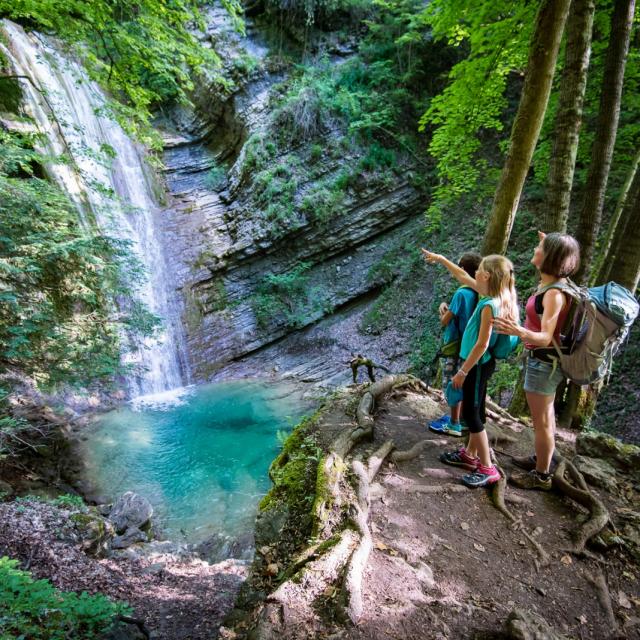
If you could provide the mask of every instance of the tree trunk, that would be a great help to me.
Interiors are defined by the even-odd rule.
[[[591,160],[584,193],[584,201],[576,236],[581,246],[581,266],[575,278],[579,283],[587,282],[593,261],[595,245],[599,231],[606,188],[616,137],[625,67],[636,0],[615,0],[611,23],[611,28],[603,73],[600,104]]]
[[[549,178],[546,195],[544,232],[558,231],[565,232],[569,213],[571,193],[583,111],[583,106],[591,48],[592,29],[595,10],[595,0],[573,0],[567,21],[567,32],[565,60],[561,83],[558,109],[555,122],[553,151],[551,156]]]
[[[633,184],[635,189],[634,179],[638,173],[638,169],[640,164],[640,148],[637,153],[620,195],[609,225],[606,237],[602,244],[599,260],[597,262],[596,276],[593,279],[593,284],[598,284],[605,283],[611,279],[611,265],[616,256],[622,249],[622,240],[624,236],[626,222],[621,219],[622,213],[627,202],[627,200],[639,197],[637,193],[633,193],[632,186]]]
[[[519,106],[511,132],[510,147],[493,203],[489,225],[484,240],[482,250],[482,254],[504,253],[507,247],[515,215],[522,190],[540,132],[547,106],[560,44],[571,0],[543,0],[537,16],[535,28],[530,47],[525,81]]]
[[[640,171],[636,171],[627,200],[621,214],[608,254],[605,256],[602,269],[604,277],[597,280],[601,283],[611,279],[635,293],[640,279]]]

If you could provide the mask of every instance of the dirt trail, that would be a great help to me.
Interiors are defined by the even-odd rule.
[[[419,456],[407,461],[384,465],[371,486],[370,528],[374,544],[363,579],[364,611],[356,626],[340,632],[338,637],[373,640],[379,638],[498,638],[504,621],[514,606],[539,613],[556,629],[573,638],[610,638],[613,626],[590,578],[604,572],[622,637],[640,637],[637,630],[640,589],[638,566],[629,565],[627,558],[616,552],[608,554],[606,564],[576,558],[566,551],[571,545],[571,535],[583,513],[578,506],[556,493],[525,491],[508,486],[507,497],[521,503],[507,505],[550,556],[549,565],[536,569],[537,551],[521,532],[513,529],[507,519],[494,507],[486,489],[467,490],[459,483],[464,471],[443,465],[437,458],[443,449],[459,447],[461,439],[443,438],[426,430],[426,422],[442,414],[446,408],[428,395],[406,392],[386,401],[376,417],[374,442],[354,448],[351,456],[366,458],[385,441],[391,438],[398,450],[406,450],[425,438],[437,441],[426,445]],[[489,432],[505,434],[496,447],[517,455],[530,452],[532,439],[529,429],[517,423],[501,428],[489,421]],[[498,460],[508,474],[512,469],[508,456],[498,455]]]
[[[317,495],[309,515],[307,506],[296,507],[284,526],[293,544],[284,544],[282,535],[259,549],[236,607],[221,630],[223,639],[295,640],[322,638],[357,640],[486,640],[498,638],[542,640],[640,638],[639,496],[637,481],[616,471],[604,461],[583,457],[582,462],[610,469],[612,493],[586,488],[583,477],[566,462],[575,454],[575,433],[559,433],[560,470],[569,469],[583,490],[570,487],[569,492],[593,506],[596,494],[598,507],[592,514],[556,489],[563,486],[559,471],[552,492],[523,491],[509,486],[504,490],[468,489],[459,482],[464,471],[439,463],[441,450],[460,446],[461,440],[430,433],[425,424],[447,410],[438,393],[425,391],[421,382],[409,376],[390,376],[374,384],[357,386],[337,396],[302,433],[322,445],[325,455],[311,479]],[[487,423],[490,441],[507,476],[512,472],[511,455],[530,454],[533,448],[531,429],[494,405]],[[582,553],[573,535],[608,509],[613,528],[601,535],[608,548],[601,556],[594,548]],[[276,482],[271,506],[261,514],[270,527],[283,520],[277,496],[285,501],[289,484]],[[291,466],[305,451],[292,445],[278,469],[281,476],[291,478]],[[314,536],[296,528],[307,514],[314,519]],[[507,502],[500,511],[494,503],[502,494]],[[639,452],[629,450],[624,455],[635,460]]]

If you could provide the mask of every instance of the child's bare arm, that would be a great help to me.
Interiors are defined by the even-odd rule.
[[[454,278],[463,285],[468,286],[477,291],[477,285],[476,280],[469,275],[466,271],[448,259],[444,256],[440,254],[430,252],[423,248],[421,250],[427,262],[431,264],[438,263],[446,267]]]
[[[445,313],[440,316],[440,321],[442,326],[445,327],[452,321],[455,316],[454,315],[451,311],[447,310]]]

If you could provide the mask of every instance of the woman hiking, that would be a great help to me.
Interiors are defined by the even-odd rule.
[[[486,415],[485,409],[486,393],[488,382],[495,369],[496,362],[492,351],[500,336],[493,331],[492,320],[498,317],[503,317],[516,326],[519,316],[512,262],[500,255],[490,255],[483,258],[473,278],[463,269],[443,256],[421,249],[427,262],[440,264],[447,268],[453,277],[463,285],[469,286],[479,294],[480,298],[463,334],[460,350],[460,366],[450,383],[454,389],[462,389],[462,414],[470,432],[467,446],[453,451],[445,452],[439,457],[442,462],[467,469],[472,472],[462,477],[462,483],[471,488],[493,484],[500,479],[500,473],[493,463],[485,427]]]
[[[493,327],[499,333],[516,336],[521,339],[527,352],[524,387],[527,401],[531,413],[535,436],[535,454],[524,458],[513,458],[515,463],[529,473],[515,474],[510,479],[518,486],[524,488],[548,490],[552,488],[551,463],[555,448],[555,431],[556,423],[554,405],[556,390],[563,377],[554,357],[553,341],[562,344],[561,333],[571,309],[571,298],[561,290],[567,286],[567,278],[577,271],[580,261],[579,243],[570,235],[559,233],[546,234],[539,232],[540,241],[534,252],[531,262],[539,272],[540,280],[537,290],[527,301],[524,328],[509,318],[499,317],[493,319]],[[542,315],[536,311],[536,299],[542,295]]]

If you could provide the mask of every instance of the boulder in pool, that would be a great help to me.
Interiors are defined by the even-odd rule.
[[[128,528],[137,528],[142,529],[148,524],[153,513],[153,508],[147,499],[133,492],[126,492],[116,500],[109,514],[109,519],[113,524],[115,529],[118,534],[123,534]]]
[[[147,542],[148,539],[146,534],[136,527],[131,527],[123,534],[115,537],[111,543],[111,549],[124,549],[140,542]]]

